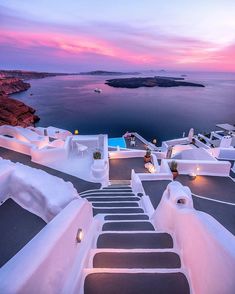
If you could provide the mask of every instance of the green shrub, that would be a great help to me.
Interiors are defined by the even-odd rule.
[[[101,152],[97,150],[97,152],[96,150],[93,154],[93,158],[96,160],[97,159],[101,159]]]

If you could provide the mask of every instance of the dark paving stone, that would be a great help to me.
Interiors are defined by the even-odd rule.
[[[148,195],[154,208],[156,209],[159,204],[163,194],[167,186],[170,182],[171,181],[165,180],[159,180],[155,181],[142,181],[142,184],[145,191],[146,195]]]
[[[113,198],[122,196],[133,197],[136,195],[132,193],[124,193],[126,194],[117,193],[113,194],[115,193],[97,193],[93,194],[92,192],[91,194],[87,193],[89,194],[85,194],[79,195],[84,198],[89,197],[103,197],[101,196],[108,197],[113,197]]]
[[[46,222],[36,215],[24,209],[11,199],[7,199],[0,207],[0,267],[2,266],[9,260],[29,242],[46,224]]]
[[[120,203],[121,202],[106,203],[94,202],[92,203],[93,207],[114,207],[112,208],[117,207],[139,207],[139,204],[134,202],[130,202]]]
[[[50,174],[61,178],[72,183],[78,192],[80,192],[92,189],[98,189],[102,186],[98,183],[94,183],[83,180],[65,173],[56,170],[36,163],[32,162],[30,156],[13,151],[0,147],[0,157],[5,158],[3,159],[8,159],[14,162],[19,162],[23,164],[27,165],[31,167],[43,170],[48,173]]]
[[[131,178],[131,170],[133,169],[138,173],[148,173],[147,169],[144,168],[144,161],[142,157],[139,157],[135,158],[126,158],[110,159],[109,162],[109,178],[112,180],[130,180]]]
[[[119,201],[137,201],[141,200],[137,197],[109,197],[103,198],[106,196],[102,196],[102,198],[93,197],[85,198],[89,201],[105,202],[112,201],[114,202]]]
[[[230,176],[233,178],[235,178],[235,174],[231,169],[230,171]]]
[[[235,206],[230,205],[216,202],[200,198],[193,196],[194,207],[198,210],[205,212],[211,215],[212,216],[219,222],[228,230],[233,234],[235,235]]]
[[[120,214],[120,213],[122,214],[129,213],[127,214],[131,213],[135,214],[136,213],[142,213],[145,211],[141,208],[115,208],[117,209],[108,208],[110,209],[106,208],[107,209],[103,208],[93,208],[93,214],[94,216],[100,213],[101,214]]]
[[[195,180],[190,180],[188,176],[186,175],[181,175],[177,177],[177,181],[181,182],[184,185],[188,186],[194,194],[214,199],[224,201],[235,203],[235,182],[233,182],[230,178],[226,177],[206,176],[197,176]]]
[[[170,252],[129,252],[101,252],[96,254],[95,255],[93,261],[93,267],[96,268],[180,268],[181,264],[180,258],[176,253]]]
[[[103,231],[153,231],[155,230],[153,226],[150,222],[108,222],[110,223],[105,223],[102,228]]]
[[[106,220],[149,220],[149,216],[144,214],[140,215],[108,215],[103,218]]]
[[[144,293],[149,294],[188,294],[190,293],[188,281],[183,273],[92,273],[85,278],[84,291],[85,294],[142,294]]]
[[[157,249],[158,248],[173,248],[173,240],[171,236],[169,234],[165,233],[129,233],[131,234],[125,233],[104,233],[99,236],[97,242],[97,248],[117,248],[128,249],[141,248],[139,249],[149,248],[149,249],[153,248]]]

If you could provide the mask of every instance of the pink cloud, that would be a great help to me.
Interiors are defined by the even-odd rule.
[[[135,33],[131,38],[130,31],[126,36],[125,32],[119,40],[108,37],[95,36],[86,32],[77,33],[52,31],[34,31],[36,32],[8,29],[0,32],[0,44],[3,46],[16,49],[23,54],[26,51],[36,55],[40,53],[43,56],[46,64],[48,59],[54,59],[54,62],[58,61],[57,58],[70,61],[74,60],[77,64],[88,62],[96,63],[96,59],[103,60],[104,68],[106,63],[113,61],[113,65],[119,62],[124,66],[144,68],[165,67],[174,69],[202,69],[235,71],[235,44],[224,48],[217,48],[215,44],[189,38],[185,38],[174,36],[161,36],[153,38],[151,33],[142,34]]]

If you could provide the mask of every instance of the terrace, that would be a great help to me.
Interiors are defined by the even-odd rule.
[[[0,268],[9,260],[19,251],[45,226],[46,226],[46,222],[36,215],[24,209],[11,199],[7,199],[0,207],[0,262]]]
[[[112,180],[130,180],[131,178],[131,172],[133,168],[137,173],[148,173],[147,169],[144,168],[144,164],[143,157],[137,157],[133,158],[114,158],[109,160],[109,178]]]

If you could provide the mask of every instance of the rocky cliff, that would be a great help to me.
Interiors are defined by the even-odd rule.
[[[27,90],[30,86],[30,84],[25,82],[20,79],[16,78],[8,78],[4,77],[0,79],[0,125],[8,124],[14,126],[19,125],[25,127],[32,125],[39,120],[38,116],[34,114],[35,110],[22,102],[15,99],[9,97],[8,95],[22,91]]]

